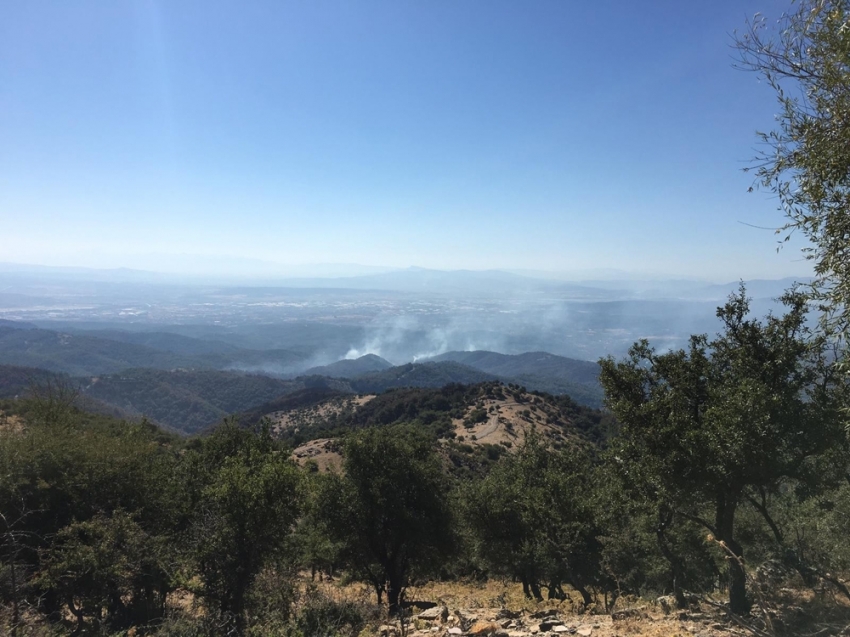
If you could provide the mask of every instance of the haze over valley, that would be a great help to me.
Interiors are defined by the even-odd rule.
[[[327,278],[281,279],[256,283],[224,281],[198,283],[140,271],[18,267],[0,265],[0,319],[152,348],[186,356],[217,356],[216,367],[288,374],[372,353],[396,365],[425,359],[453,351],[487,350],[512,355],[536,350],[592,362],[605,355],[621,356],[639,338],[648,338],[661,349],[681,346],[692,333],[712,333],[719,327],[713,311],[740,284],[671,279],[570,281],[517,275],[499,271],[443,271],[412,268],[373,275]],[[754,311],[763,314],[795,279],[747,281]]]
[[[376,393],[401,387],[441,387],[447,384],[498,381],[554,395],[565,395],[580,404],[599,409],[603,402],[596,361],[605,356],[622,357],[636,340],[647,338],[660,350],[682,347],[692,333],[714,333],[719,327],[713,311],[741,283],[713,284],[697,280],[609,278],[585,281],[493,271],[446,271],[411,268],[345,277],[299,277],[262,280],[203,280],[143,271],[28,267],[0,264],[0,365],[5,365],[5,395],[20,395],[34,379],[52,373],[72,379],[92,408],[131,419],[143,417],[182,434],[203,431],[229,415],[254,411],[284,396],[304,391],[325,390],[343,394]],[[766,312],[792,280],[748,282],[755,310]]]

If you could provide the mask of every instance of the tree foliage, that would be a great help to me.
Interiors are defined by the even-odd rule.
[[[804,476],[806,463],[842,440],[837,416],[839,404],[831,390],[841,381],[829,363],[823,338],[812,336],[806,324],[807,305],[801,294],[788,294],[784,299],[788,312],[782,316],[768,316],[764,322],[748,317],[749,305],[743,288],[717,311],[725,330],[711,341],[705,336],[692,336],[689,349],[657,354],[645,340],[634,345],[625,361],[619,363],[610,357],[601,361],[601,379],[611,408],[622,424],[616,455],[636,493],[642,493],[705,527],[739,559],[744,555],[735,532],[735,513],[752,489],[775,490],[783,478]],[[730,601],[733,612],[747,612],[744,570],[737,558],[729,560]]]
[[[563,597],[562,583],[568,583],[581,593],[585,605],[592,601],[589,586],[600,583],[599,555],[601,547],[597,538],[591,497],[593,466],[590,455],[580,449],[569,448],[558,452],[549,448],[533,430],[517,451],[495,466],[484,480],[468,485],[464,498],[464,520],[470,532],[474,552],[493,573],[514,577],[521,581],[526,596],[541,600],[540,583],[549,587],[549,597]]]
[[[247,593],[252,583],[263,567],[274,562],[286,547],[299,513],[301,498],[301,476],[284,448],[272,438],[267,426],[257,433],[239,428],[233,421],[227,421],[202,442],[201,446],[187,462],[187,477],[192,474],[192,559],[203,582],[202,595],[216,605],[219,611],[232,615],[238,627],[242,627]]]
[[[321,515],[329,536],[343,545],[343,555],[360,576],[374,586],[380,599],[382,592],[386,591],[391,614],[396,612],[412,572],[425,573],[439,567],[453,545],[452,514],[448,504],[448,484],[431,439],[411,427],[391,426],[363,430],[350,437],[345,446],[344,474],[327,476],[319,495]]]
[[[806,248],[808,258],[813,260],[817,277],[811,288],[812,296],[823,305],[825,323],[831,332],[843,335],[845,341],[850,334],[850,155],[846,152],[850,144],[850,2],[846,0],[799,0],[793,10],[783,16],[772,30],[763,16],[757,16],[735,40],[740,68],[758,73],[776,93],[780,107],[775,130],[758,135],[767,148],[757,157],[755,170],[758,181],[777,195],[788,220],[781,231],[800,231],[812,244]]]
[[[75,522],[61,529],[49,547],[45,549],[41,560],[42,569],[37,581],[40,586],[56,593],[77,621],[77,630],[82,630],[87,619],[113,627],[128,626],[136,621],[145,622],[164,614],[165,595],[170,577],[168,559],[169,552],[162,537],[151,537],[128,514],[119,510],[108,516],[101,514],[82,522]]]

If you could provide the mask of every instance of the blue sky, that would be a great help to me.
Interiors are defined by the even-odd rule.
[[[34,0],[0,5],[0,261],[63,265],[156,267],[174,254],[259,259],[285,264],[328,263],[482,269],[499,268],[561,271],[606,268],[723,280],[807,275],[797,242],[777,253],[774,234],[744,225],[777,226],[783,219],[770,192],[746,193],[752,178],[741,171],[756,147],[755,130],[772,128],[775,98],[756,76],[732,69],[731,32],[758,10],[774,16],[790,5],[770,0],[664,1],[316,1],[44,2]]]

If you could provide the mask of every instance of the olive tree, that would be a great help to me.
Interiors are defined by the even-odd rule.
[[[547,446],[538,434],[532,430],[517,450],[500,461],[483,480],[469,484],[462,498],[465,525],[469,532],[474,553],[490,571],[521,580],[526,597],[542,600],[540,584],[548,585],[550,598],[565,597],[560,583],[566,582],[579,592],[586,606],[593,601],[589,589],[599,579],[601,546],[597,540],[591,496],[592,464],[589,454],[579,447],[557,451]]]
[[[380,603],[382,592],[386,591],[390,614],[398,613],[403,592],[413,571],[439,567],[453,546],[452,517],[448,501],[447,479],[431,439],[410,426],[394,426],[361,430],[349,438],[344,447],[344,474],[324,476],[318,498],[318,515],[330,538],[342,546],[341,554],[357,575],[374,586]]]
[[[808,461],[835,445],[842,438],[833,386],[839,379],[829,362],[822,337],[813,337],[806,323],[807,303],[799,293],[784,296],[787,312],[781,316],[769,315],[764,321],[749,318],[749,304],[743,288],[717,311],[724,330],[710,341],[706,335],[692,336],[688,349],[659,354],[644,340],[633,345],[626,360],[619,362],[610,357],[601,360],[601,379],[607,403],[622,425],[617,457],[631,477],[680,516],[701,524],[728,550],[732,559],[728,560],[730,608],[736,613],[748,612],[742,548],[735,530],[736,511],[753,490],[775,488],[781,479],[802,475]]]

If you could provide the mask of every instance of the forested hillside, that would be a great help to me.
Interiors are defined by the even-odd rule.
[[[210,370],[180,370],[170,371],[147,369],[126,370],[120,373],[72,380],[79,385],[84,396],[101,401],[131,415],[142,416],[180,432],[193,433],[215,425],[227,416],[245,412],[272,412],[274,403],[287,400],[287,395],[300,390],[322,389],[351,394],[376,394],[392,389],[413,387],[439,388],[449,384],[472,384],[493,380],[493,376],[453,362],[407,364],[361,375],[349,379],[310,375],[287,380],[262,375]]]
[[[266,365],[284,367],[300,363],[303,359],[302,355],[284,349],[254,350],[237,348],[233,346],[183,337],[173,334],[151,333],[136,333],[117,331],[58,331],[26,327],[9,321],[6,326],[0,325],[0,360],[5,364],[29,367],[36,367],[77,376],[85,376],[115,373],[129,368],[178,369],[222,369],[230,367],[246,367]]]
[[[193,433],[214,425],[229,415],[243,411],[282,395],[304,387],[303,383],[276,379],[264,376],[215,371],[166,371],[139,369],[90,379],[82,388],[84,395],[115,406],[139,417],[144,416],[184,433]]]
[[[439,387],[452,383],[468,384],[494,380],[493,376],[463,365],[451,362],[443,363],[411,363],[386,369],[382,371],[363,374],[354,377],[350,382],[353,389],[359,393],[375,393],[395,388],[410,387]]]
[[[392,389],[376,395],[311,394],[317,400],[267,405],[264,416],[270,419],[278,435],[296,445],[312,439],[339,436],[360,428],[407,423],[417,425],[439,439],[466,441],[475,444],[495,444],[511,448],[534,426],[547,439],[555,440],[566,430],[601,446],[614,434],[617,425],[601,411],[577,405],[569,399],[525,390],[518,386],[491,381],[472,385],[449,384],[439,388],[414,388]],[[260,411],[256,410],[244,422],[257,422]]]
[[[595,362],[577,360],[542,352],[531,352],[515,355],[508,355],[486,351],[471,351],[467,352],[448,352],[429,359],[436,362],[445,361],[454,361],[492,375],[501,379],[508,383],[518,383],[529,389],[554,394],[564,394],[585,405],[598,408],[602,406],[603,393],[598,382],[599,368]]]

